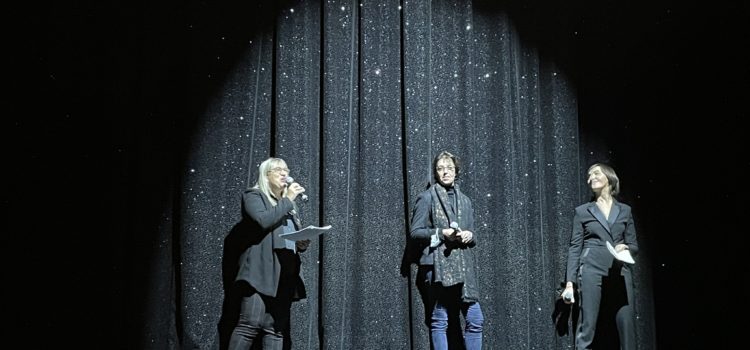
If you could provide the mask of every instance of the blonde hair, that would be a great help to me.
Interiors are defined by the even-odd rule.
[[[278,166],[282,166],[286,167],[286,162],[280,158],[270,157],[262,162],[259,167],[258,179],[256,183],[252,188],[259,189],[269,200],[274,206],[277,205],[277,199],[271,191],[267,174],[274,168]],[[285,188],[282,195],[286,192]]]

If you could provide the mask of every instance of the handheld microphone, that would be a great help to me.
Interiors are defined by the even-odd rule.
[[[287,183],[287,187],[288,186],[295,182],[293,177],[289,176],[286,176],[285,181]],[[301,196],[302,201],[308,201],[308,197],[306,194],[302,193]]]
[[[573,290],[568,290],[564,292],[563,291],[562,297],[564,301],[572,303],[575,302],[574,295],[575,294],[571,291]]]
[[[450,223],[450,228],[451,228],[457,231],[457,232],[461,232],[461,230],[457,223],[457,222],[454,221]]]

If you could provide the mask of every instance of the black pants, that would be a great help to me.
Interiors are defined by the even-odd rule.
[[[634,311],[633,306],[634,299],[630,277],[621,275],[623,264],[617,261],[613,261],[606,249],[598,248],[584,249],[584,263],[580,266],[579,287],[580,312],[578,329],[576,337],[576,349],[580,350],[591,349],[613,349],[632,350],[636,348]]]
[[[284,249],[276,252],[282,264],[281,278],[275,297],[262,295],[250,287],[246,287],[243,294],[238,322],[233,331],[229,341],[228,350],[250,350],[254,342],[261,340],[263,345],[263,350],[284,350],[284,336],[288,333],[290,322],[290,311],[294,293],[294,285],[296,277],[294,273],[294,252]]]

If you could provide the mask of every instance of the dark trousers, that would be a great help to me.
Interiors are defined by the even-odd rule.
[[[284,250],[278,253],[279,257],[282,262],[282,272],[276,296],[272,297],[260,294],[248,286],[243,293],[238,323],[233,330],[229,341],[228,350],[250,350],[255,342],[262,341],[262,350],[284,350],[284,336],[288,334],[290,323],[290,314],[294,291],[295,276],[290,271],[295,272],[289,267],[293,265],[293,252]]]
[[[579,293],[580,307],[579,325],[576,337],[576,349],[580,350],[589,349],[613,349],[632,350],[636,349],[635,328],[633,305],[634,300],[631,281],[621,274],[623,264],[616,260],[611,266],[598,265],[597,261],[608,261],[604,258],[596,259],[598,255],[610,254],[605,250],[596,250],[592,249],[587,253],[595,255],[580,267]]]
[[[258,293],[254,293],[250,296],[243,297],[241,307],[238,324],[233,331],[229,343],[228,350],[247,350],[251,348],[255,340],[262,339],[263,347],[264,350],[283,350],[284,331],[288,328],[291,301],[285,302],[274,298],[263,296]]]

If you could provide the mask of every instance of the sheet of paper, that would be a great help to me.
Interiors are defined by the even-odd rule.
[[[608,240],[606,243],[607,248],[614,257],[619,260],[630,264],[634,264],[635,262],[629,250],[626,249],[618,253],[610,243]]]
[[[305,240],[314,238],[330,229],[331,225],[321,227],[313,226],[311,225],[300,230],[284,234],[280,234],[280,237],[290,240],[295,241]]]

